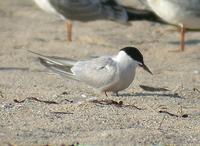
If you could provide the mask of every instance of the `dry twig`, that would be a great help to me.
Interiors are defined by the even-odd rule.
[[[49,101],[41,100],[35,97],[29,97],[25,98],[25,99],[20,101],[16,99],[14,99],[14,102],[17,103],[22,103],[26,101],[26,100],[30,100],[44,103],[49,104],[59,104],[57,102],[53,101]]]

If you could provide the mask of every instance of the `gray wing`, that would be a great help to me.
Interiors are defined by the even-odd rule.
[[[104,87],[109,85],[113,83],[118,78],[117,71],[118,73],[118,68],[116,62],[115,62],[109,57],[101,57],[99,58],[93,59],[88,61],[84,61],[78,62],[73,66],[71,70],[78,80],[82,81],[93,87],[98,88]]]
[[[128,20],[127,11],[114,0],[49,0],[49,1],[59,13],[63,16],[68,19],[82,21],[88,21],[102,19],[107,19],[120,22],[127,22]]]

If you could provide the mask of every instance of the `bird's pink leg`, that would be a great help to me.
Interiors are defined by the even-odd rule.
[[[67,30],[67,39],[70,43],[72,40],[72,21],[71,20],[67,20],[66,22]]]
[[[180,34],[180,45],[181,49],[180,47],[181,51],[184,51],[185,45],[185,33],[186,29],[185,29],[184,25],[179,26],[181,27]]]

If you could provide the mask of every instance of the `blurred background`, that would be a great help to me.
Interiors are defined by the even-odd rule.
[[[122,1],[123,6],[127,6],[132,13],[132,20],[125,23],[119,23],[114,21],[104,20],[100,20],[84,22],[80,21],[72,21],[73,26],[72,33],[72,42],[67,41],[66,23],[59,16],[45,12],[39,8],[33,0],[0,0],[0,7],[0,112],[0,143],[7,144],[25,145],[60,144],[64,143],[71,144],[75,142],[104,145],[130,145],[134,143],[145,144],[199,144],[200,138],[199,134],[200,102],[200,33],[197,31],[187,31],[187,35],[185,35],[185,50],[180,53],[180,30],[175,26],[166,23],[158,17],[154,13],[145,0],[126,0]],[[39,62],[35,56],[26,50],[30,50],[46,55],[81,59],[93,56],[108,55],[116,54],[120,49],[127,46],[135,46],[143,53],[145,63],[151,68],[154,76],[151,76],[141,69],[138,69],[134,83],[126,90],[122,92],[123,97],[110,96],[107,98],[118,101],[122,100],[126,104],[134,104],[146,110],[138,110],[130,108],[121,108],[113,106],[101,106],[88,102],[87,99],[94,97],[100,99],[105,99],[104,95],[93,90],[84,84],[69,80],[48,72]],[[166,110],[171,113],[178,114],[181,108],[189,117],[184,119],[167,115],[159,131],[158,128],[165,114],[159,113],[161,106],[165,106]],[[35,101],[25,100],[28,97],[34,97],[46,101],[56,101],[58,104],[51,105]],[[142,89],[139,85],[144,85],[157,88],[166,88],[168,91],[157,91],[153,92]],[[58,115],[52,114],[52,111],[63,111],[73,113],[73,114]],[[15,99],[26,101],[22,103],[15,103]],[[66,99],[73,101],[68,103]],[[86,101],[79,105],[80,101]]]

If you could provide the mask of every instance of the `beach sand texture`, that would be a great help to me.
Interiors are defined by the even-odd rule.
[[[59,17],[46,13],[41,10],[30,0],[1,0],[0,3],[0,118],[0,145],[43,145],[48,144],[52,145],[71,144],[75,143],[97,145],[117,145],[174,144],[181,145],[185,144],[200,145],[200,32],[188,32],[186,36],[186,50],[183,52],[173,52],[179,49],[179,33],[168,29],[174,29],[173,26],[146,21],[131,21],[129,26],[109,21],[98,21],[85,23],[77,22],[73,22],[73,42],[69,44],[66,40],[66,34],[65,23]],[[107,97],[103,94],[96,91],[82,83],[65,79],[48,71],[40,64],[35,55],[28,52],[27,50],[31,50],[42,54],[79,59],[108,54],[109,55],[116,54],[118,50],[126,46],[134,46],[140,49],[144,56],[144,60],[155,75],[152,76],[139,67],[137,70],[136,77],[132,85],[127,89],[121,92],[119,97],[113,96],[109,93]],[[110,104],[107,102],[92,102],[93,99],[100,100],[111,100]],[[151,87],[142,89],[140,85]]]

